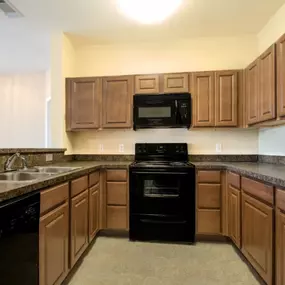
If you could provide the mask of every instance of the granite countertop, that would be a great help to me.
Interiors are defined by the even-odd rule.
[[[285,165],[280,165],[263,163],[249,162],[192,162],[197,169],[204,169],[229,170],[244,176],[263,181],[263,182],[271,184],[277,187],[285,187]]]
[[[50,167],[54,166],[75,167],[79,168],[68,172],[60,173],[51,176],[47,178],[36,180],[29,182],[14,182],[0,181],[0,202],[25,194],[38,190],[53,186],[67,180],[74,179],[94,171],[101,168],[109,169],[113,168],[117,168],[128,169],[131,162],[129,161],[126,162],[122,161],[69,161],[71,162],[58,163],[47,165]]]
[[[66,151],[66,149],[64,148],[0,148],[0,153],[1,155],[12,154],[19,152],[23,154],[27,154],[48,153],[61,153]]]
[[[127,169],[131,163],[131,161],[69,161],[71,162],[57,163],[48,166],[55,166],[78,167],[78,168],[71,171],[52,175],[51,177],[30,182],[19,182],[15,183],[2,181],[0,184],[0,202],[34,191],[50,187],[68,180],[74,179],[87,174],[101,168],[106,169],[118,168]],[[280,165],[250,162],[192,162],[197,169],[225,170],[229,170],[239,174],[271,184],[277,187],[281,187],[285,188],[285,165]]]

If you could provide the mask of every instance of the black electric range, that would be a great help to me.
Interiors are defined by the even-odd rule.
[[[164,143],[162,144],[136,144],[135,149],[135,162],[130,165],[130,240],[149,240],[193,243],[195,240],[195,166],[188,162],[188,151],[187,144],[181,143]]]

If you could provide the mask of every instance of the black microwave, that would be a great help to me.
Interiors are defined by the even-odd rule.
[[[178,94],[166,94],[152,95],[136,94],[134,97],[134,105],[133,114],[134,130],[142,128],[189,128],[191,125],[191,95],[188,93],[180,93]]]

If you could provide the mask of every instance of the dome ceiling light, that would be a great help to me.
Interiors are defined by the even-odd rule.
[[[167,18],[176,12],[179,7],[182,3],[183,0],[117,0],[118,7],[121,12],[128,17],[140,23],[145,24],[157,24],[163,22]]]

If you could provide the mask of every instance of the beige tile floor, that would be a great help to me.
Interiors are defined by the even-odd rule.
[[[152,243],[130,242],[127,239],[99,237],[96,242],[71,280],[68,285],[219,285],[252,285],[259,284],[251,273],[246,264],[242,261],[230,244],[198,243],[195,245],[179,245]]]

